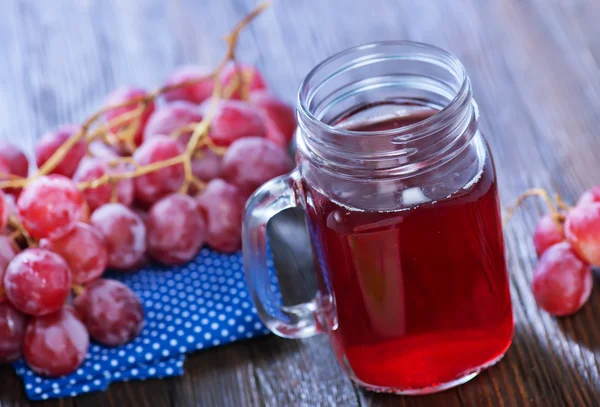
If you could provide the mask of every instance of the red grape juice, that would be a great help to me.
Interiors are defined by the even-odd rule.
[[[340,362],[354,379],[370,389],[392,388],[396,391],[423,391],[455,382],[492,364],[504,354],[512,339],[513,321],[495,176],[492,162],[488,156],[477,180],[468,187],[444,199],[403,210],[382,212],[354,209],[335,202],[309,185],[305,185],[309,223],[315,254],[321,294],[331,298],[334,305],[334,321],[327,322],[335,352]],[[396,128],[424,119],[421,115],[356,126],[350,129],[374,131]]]

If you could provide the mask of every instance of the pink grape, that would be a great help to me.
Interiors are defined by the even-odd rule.
[[[3,291],[3,287],[4,275],[7,267],[10,262],[17,254],[19,250],[16,245],[10,237],[6,235],[0,235],[0,291]]]
[[[103,236],[108,255],[107,267],[126,270],[136,266],[143,260],[146,247],[146,228],[143,221],[132,210],[121,204],[117,203],[109,203],[100,207],[93,212],[91,218],[91,223]]]
[[[148,252],[156,260],[164,264],[183,264],[194,258],[204,243],[206,235],[206,226],[204,218],[198,211],[194,199],[186,195],[178,193],[168,196],[155,203],[150,210],[147,223],[148,227]]]
[[[266,91],[255,91],[250,94],[250,103],[255,106],[262,113],[266,128],[266,138],[271,140],[281,147],[285,149],[291,140],[295,132],[297,125],[296,121],[295,110],[290,106],[282,101],[272,94]]]
[[[24,188],[17,201],[18,212],[24,227],[34,238],[57,237],[71,230],[74,224],[82,217],[85,205],[83,197],[77,186],[72,180],[60,175],[51,175],[37,178],[32,181]]]
[[[54,131],[44,134],[35,147],[35,155],[38,168],[41,168],[50,157],[53,156],[57,149],[71,137],[81,130],[81,126],[70,124],[61,127]],[[50,173],[62,175],[68,177],[72,177],[80,161],[85,155],[87,151],[86,143],[82,139],[74,145],[60,162]]]
[[[179,85],[189,81],[199,81],[198,83],[171,90],[164,93],[165,100],[169,102],[179,100],[187,101],[193,103],[198,104],[209,98],[212,93],[214,85],[214,78],[204,78],[211,74],[210,70],[204,67],[195,65],[185,65],[176,69],[167,79],[165,85]]]
[[[206,214],[208,229],[207,244],[214,249],[221,252],[231,253],[241,249],[241,238],[242,220],[245,203],[245,197],[236,186],[229,184],[221,179],[215,179],[209,182],[204,192],[196,197],[196,201],[200,210]]]
[[[566,241],[554,245],[547,249],[539,260],[535,270],[532,285],[533,294],[538,305],[552,315],[561,316],[571,315],[581,308],[589,297],[592,289],[593,280],[590,266],[578,258]]]
[[[72,230],[66,234],[56,239],[42,239],[40,242],[40,247],[59,254],[66,261],[72,273],[72,279],[75,284],[83,284],[98,278],[103,274],[106,268],[108,255],[104,245],[103,236],[94,228],[86,223],[78,222]]]
[[[255,108],[246,102],[234,100],[221,100],[211,122],[209,136],[216,145],[227,147],[240,138],[252,136],[260,137],[264,137],[265,133],[265,127],[260,114]]]
[[[80,163],[73,177],[74,181],[79,182],[96,180],[107,174],[116,174],[130,170],[122,165],[116,166],[109,165],[110,159],[86,157]],[[81,191],[91,211],[95,210],[98,207],[111,201],[113,190],[112,186],[108,183],[94,188],[87,188]],[[134,183],[132,179],[122,179],[116,185],[118,202],[128,206],[132,204],[134,197]]]
[[[98,342],[108,346],[117,346],[125,344],[137,337],[143,328],[144,318],[144,311],[140,300],[132,290],[124,284],[116,280],[98,279],[86,286],[82,294],[77,297],[74,303],[75,308],[88,330],[91,337]]]
[[[16,200],[14,196],[14,195],[7,194],[3,197],[6,205],[7,215],[9,217],[14,216],[18,216],[18,212]]]
[[[84,325],[76,315],[71,307],[65,306],[55,313],[49,315],[32,318],[26,329],[23,347],[23,353],[28,366],[37,374],[49,377],[60,377],[74,372],[81,366],[85,359],[89,345],[89,335]]]
[[[192,167],[192,172],[194,176],[203,181],[207,182],[215,178],[219,177],[221,171],[222,161],[221,157],[210,149],[205,148],[196,153],[191,163]]]
[[[115,90],[110,94],[108,96],[105,103],[108,106],[118,105],[132,100],[145,97],[147,93],[145,90],[133,87],[122,87]],[[149,117],[155,109],[155,105],[154,102],[150,102],[143,111],[140,117],[139,126],[134,137],[134,142],[137,147],[142,143],[144,129]],[[139,103],[134,103],[127,105],[112,109],[106,112],[104,116],[107,121],[113,120],[122,115],[133,111],[138,108]],[[116,133],[121,128],[129,125],[134,122],[131,120],[127,120],[120,126],[116,126],[111,130]]]
[[[179,189],[184,181],[184,169],[182,164],[176,164],[171,166],[154,171],[148,174],[136,177],[134,182],[135,188],[135,195],[138,200],[145,204],[151,204],[166,195]],[[163,161],[181,155],[184,151],[182,145],[171,138],[166,136],[157,135],[147,140],[133,153],[133,159],[141,165],[146,165],[160,161]]]
[[[29,164],[28,160],[24,153],[17,147],[9,143],[0,141],[0,162],[7,168],[9,173],[21,177],[27,177],[28,174]]]
[[[564,226],[564,230],[567,241],[571,244],[573,250],[581,259],[590,264],[596,266],[600,266],[600,203],[590,203],[577,206],[571,209],[568,214]]]
[[[150,116],[144,132],[144,141],[156,135],[160,135],[169,136],[175,131],[183,127],[200,122],[204,117],[200,114],[198,106],[188,102],[182,101],[176,101],[166,105],[162,108],[157,110]],[[181,133],[178,139],[184,146],[188,143],[192,134],[192,131]]]
[[[243,95],[248,95],[251,91],[262,90],[267,88],[266,84],[261,74],[255,67],[248,65],[238,64],[231,62],[222,70],[220,77],[221,82],[223,85],[223,89],[227,89],[233,81],[237,81],[235,90],[230,97],[232,99],[241,99]],[[241,75],[242,83],[238,82]]]
[[[30,315],[46,315],[58,311],[67,299],[71,284],[71,272],[65,260],[59,255],[48,250],[36,248],[29,248],[18,254],[11,260],[5,272],[4,279],[4,286],[7,297],[13,305],[23,312]]]
[[[247,196],[268,180],[289,172],[292,167],[292,162],[290,158],[284,150],[273,142],[264,138],[254,137],[247,137],[237,141],[230,146],[223,157],[223,165],[222,170],[223,178],[230,183],[236,185]]]
[[[14,362],[21,356],[27,321],[26,316],[15,308],[13,305],[8,302],[0,303],[0,364],[6,364]]]
[[[555,244],[564,241],[565,237],[563,227],[558,225],[554,220],[551,215],[545,215],[538,220],[533,235],[533,240],[537,255],[541,256],[546,249]]]

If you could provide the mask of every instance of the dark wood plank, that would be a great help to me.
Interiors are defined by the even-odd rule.
[[[374,40],[407,39],[432,43],[454,52],[467,66],[481,110],[481,124],[495,154],[503,205],[508,205],[527,187],[542,187],[559,192],[573,202],[584,188],[598,183],[600,84],[600,29],[597,24],[600,7],[594,0],[564,1],[465,0],[416,2],[407,0],[336,0],[316,2],[304,0],[278,3],[243,34],[238,59],[257,65],[265,73],[271,87],[292,104],[301,79],[320,60],[349,46]],[[114,405],[307,406],[327,405],[436,406],[596,405],[600,397],[600,329],[593,316],[600,308],[600,292],[595,290],[589,303],[573,318],[553,319],[537,308],[530,290],[531,274],[536,258],[529,238],[542,204],[526,204],[506,230],[516,330],[514,342],[503,361],[464,386],[435,395],[409,398],[363,392],[342,374],[324,335],[296,342],[269,336],[192,354],[185,364],[186,375],[180,378],[113,384],[107,392],[40,404],[72,406]],[[43,132],[62,123],[80,120],[99,106],[105,94],[117,85],[157,86],[175,65],[192,61],[214,66],[225,48],[220,39],[234,23],[257,3],[253,0],[203,1],[190,0],[66,1],[7,0],[0,16],[0,138],[14,142],[31,152],[35,139]],[[302,214],[297,212],[277,218],[270,227],[271,236],[279,242],[275,259],[288,303],[308,300],[314,287],[306,238],[297,238],[303,227]],[[0,368],[0,406],[29,406],[19,380],[8,367]]]

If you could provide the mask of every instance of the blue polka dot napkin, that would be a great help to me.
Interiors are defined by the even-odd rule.
[[[268,333],[251,302],[245,283],[241,252],[231,255],[223,254],[204,248],[195,260],[183,266],[166,268],[158,265],[150,265],[137,272],[128,274],[109,273],[106,277],[120,280],[133,289],[143,302],[146,319],[143,331],[133,342],[120,347],[110,348],[92,342],[85,362],[75,373],[56,379],[49,379],[38,376],[29,369],[22,359],[14,364],[17,374],[23,379],[28,397],[34,400],[73,396],[94,391],[106,390],[112,382],[183,375],[183,364],[186,353]],[[269,259],[271,270],[273,262]]]

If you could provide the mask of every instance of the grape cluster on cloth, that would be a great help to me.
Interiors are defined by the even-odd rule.
[[[27,396],[32,400],[65,397],[107,389],[111,382],[183,375],[184,354],[268,333],[258,316],[247,291],[241,253],[223,254],[204,247],[192,262],[182,266],[168,267],[152,264],[135,273],[109,273],[108,277],[118,279],[130,287],[139,297],[143,303],[146,320],[142,333],[132,342],[121,347],[109,348],[92,342],[84,364],[73,374],[55,379],[43,378],[32,372],[23,360],[15,362],[14,367],[18,375],[23,379]],[[269,258],[269,264],[272,271],[272,262]]]

